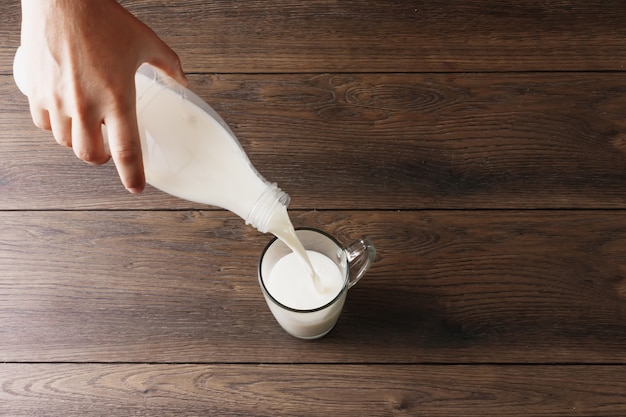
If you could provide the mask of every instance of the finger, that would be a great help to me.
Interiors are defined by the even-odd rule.
[[[97,122],[90,123],[73,118],[71,125],[72,148],[77,157],[86,162],[95,165],[100,165],[108,161],[110,157],[105,151],[102,134],[100,126],[101,124]]]
[[[47,110],[39,106],[29,102],[30,106],[30,110],[32,119],[35,126],[41,129],[46,130],[51,130],[51,126],[49,114]]]
[[[145,178],[143,166],[141,147],[133,98],[133,102],[132,111],[119,112],[106,118],[105,123],[107,127],[108,139],[111,154],[122,182],[126,189],[132,193],[139,193],[145,188]]]
[[[59,113],[54,113],[49,115],[50,124],[53,135],[56,141],[61,145],[68,147],[72,147],[72,119],[66,116]]]

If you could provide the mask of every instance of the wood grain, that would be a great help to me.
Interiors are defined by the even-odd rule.
[[[372,209],[493,208],[626,208],[626,126],[621,109],[626,106],[626,82],[620,74],[573,74],[561,73],[538,76],[525,74],[497,74],[427,75],[405,74],[244,75],[190,76],[192,88],[214,106],[236,133],[257,169],[268,179],[276,182],[292,196],[292,208]],[[95,168],[77,160],[72,151],[56,145],[50,134],[38,131],[29,119],[26,100],[19,96],[9,77],[0,77],[0,93],[7,98],[0,103],[0,123],[7,128],[0,132],[0,209],[181,208],[207,208],[170,198],[153,189],[140,197],[127,195],[112,164]]]
[[[0,364],[0,401],[6,414],[15,417],[38,415],[46,409],[46,415],[117,416],[137,415],[154,417],[175,415],[180,416],[214,415],[227,416],[270,416],[283,415],[316,416],[336,415],[357,416],[423,415],[436,416],[464,415],[469,416],[558,416],[581,415],[621,415],[626,413],[626,382],[624,366],[535,366],[514,368],[498,366],[418,366],[342,365],[321,367],[309,365],[109,365],[87,364]]]
[[[324,339],[306,343],[286,335],[272,318],[256,281],[256,262],[268,239],[228,212],[176,199],[149,187],[141,196],[131,196],[121,187],[114,166],[88,167],[31,124],[27,103],[12,83],[12,59],[20,40],[20,1],[0,1],[0,415],[5,416],[318,416],[387,416],[410,415],[447,416],[626,416],[626,156],[625,122],[626,2],[593,0],[447,1],[325,1],[120,1],[177,51],[190,78],[192,89],[214,106],[235,131],[257,169],[291,195],[294,224],[324,229],[346,244],[366,234],[375,242],[379,254],[372,270],[350,293],[338,326]]]
[[[0,361],[192,362],[295,363],[299,362],[440,363],[623,363],[626,359],[626,286],[624,279],[626,260],[626,214],[620,211],[510,211],[392,212],[334,211],[293,213],[294,225],[320,227],[347,244],[366,234],[377,244],[379,258],[368,275],[351,293],[336,330],[317,343],[302,343],[283,333],[267,309],[256,280],[256,264],[267,239],[230,214],[221,212],[80,212],[0,212],[3,229],[0,244]]]
[[[291,72],[418,72],[600,70],[623,70],[626,63],[625,27],[626,4],[621,1],[592,0],[583,2],[573,0],[559,1],[524,0],[504,3],[496,0],[481,0],[470,2],[459,0],[440,2],[397,0],[380,3],[363,0],[333,1],[320,0],[301,2],[285,0],[271,2],[259,1],[234,2],[229,0],[209,1],[197,0],[181,2],[171,1],[151,2],[128,0],[120,2],[151,27],[180,54],[186,70],[190,72],[248,73]],[[5,0],[0,5],[0,73],[10,73],[13,54],[19,42],[20,9],[18,0]]]

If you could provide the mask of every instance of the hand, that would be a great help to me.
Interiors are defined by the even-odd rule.
[[[112,157],[123,185],[132,193],[142,192],[145,182],[136,114],[134,74],[140,65],[147,61],[187,87],[187,82],[178,57],[152,30],[136,18],[114,0],[22,0],[21,49],[28,67],[26,75],[31,115],[36,126],[51,131],[59,144],[72,148],[78,158],[92,164],[103,164]],[[106,124],[111,155],[105,151],[101,129],[102,123]]]

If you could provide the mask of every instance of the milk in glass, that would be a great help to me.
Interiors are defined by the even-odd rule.
[[[307,250],[307,254],[319,280],[319,289],[314,285],[302,261],[293,253],[288,254],[280,259],[273,267],[264,282],[267,290],[275,300],[289,308],[299,310],[311,310],[324,306],[333,301],[343,288],[344,278],[339,268],[331,259],[318,252]]]

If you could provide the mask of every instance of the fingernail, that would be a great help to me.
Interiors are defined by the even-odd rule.
[[[127,188],[128,191],[133,194],[138,194],[142,192],[144,190],[141,188]]]

